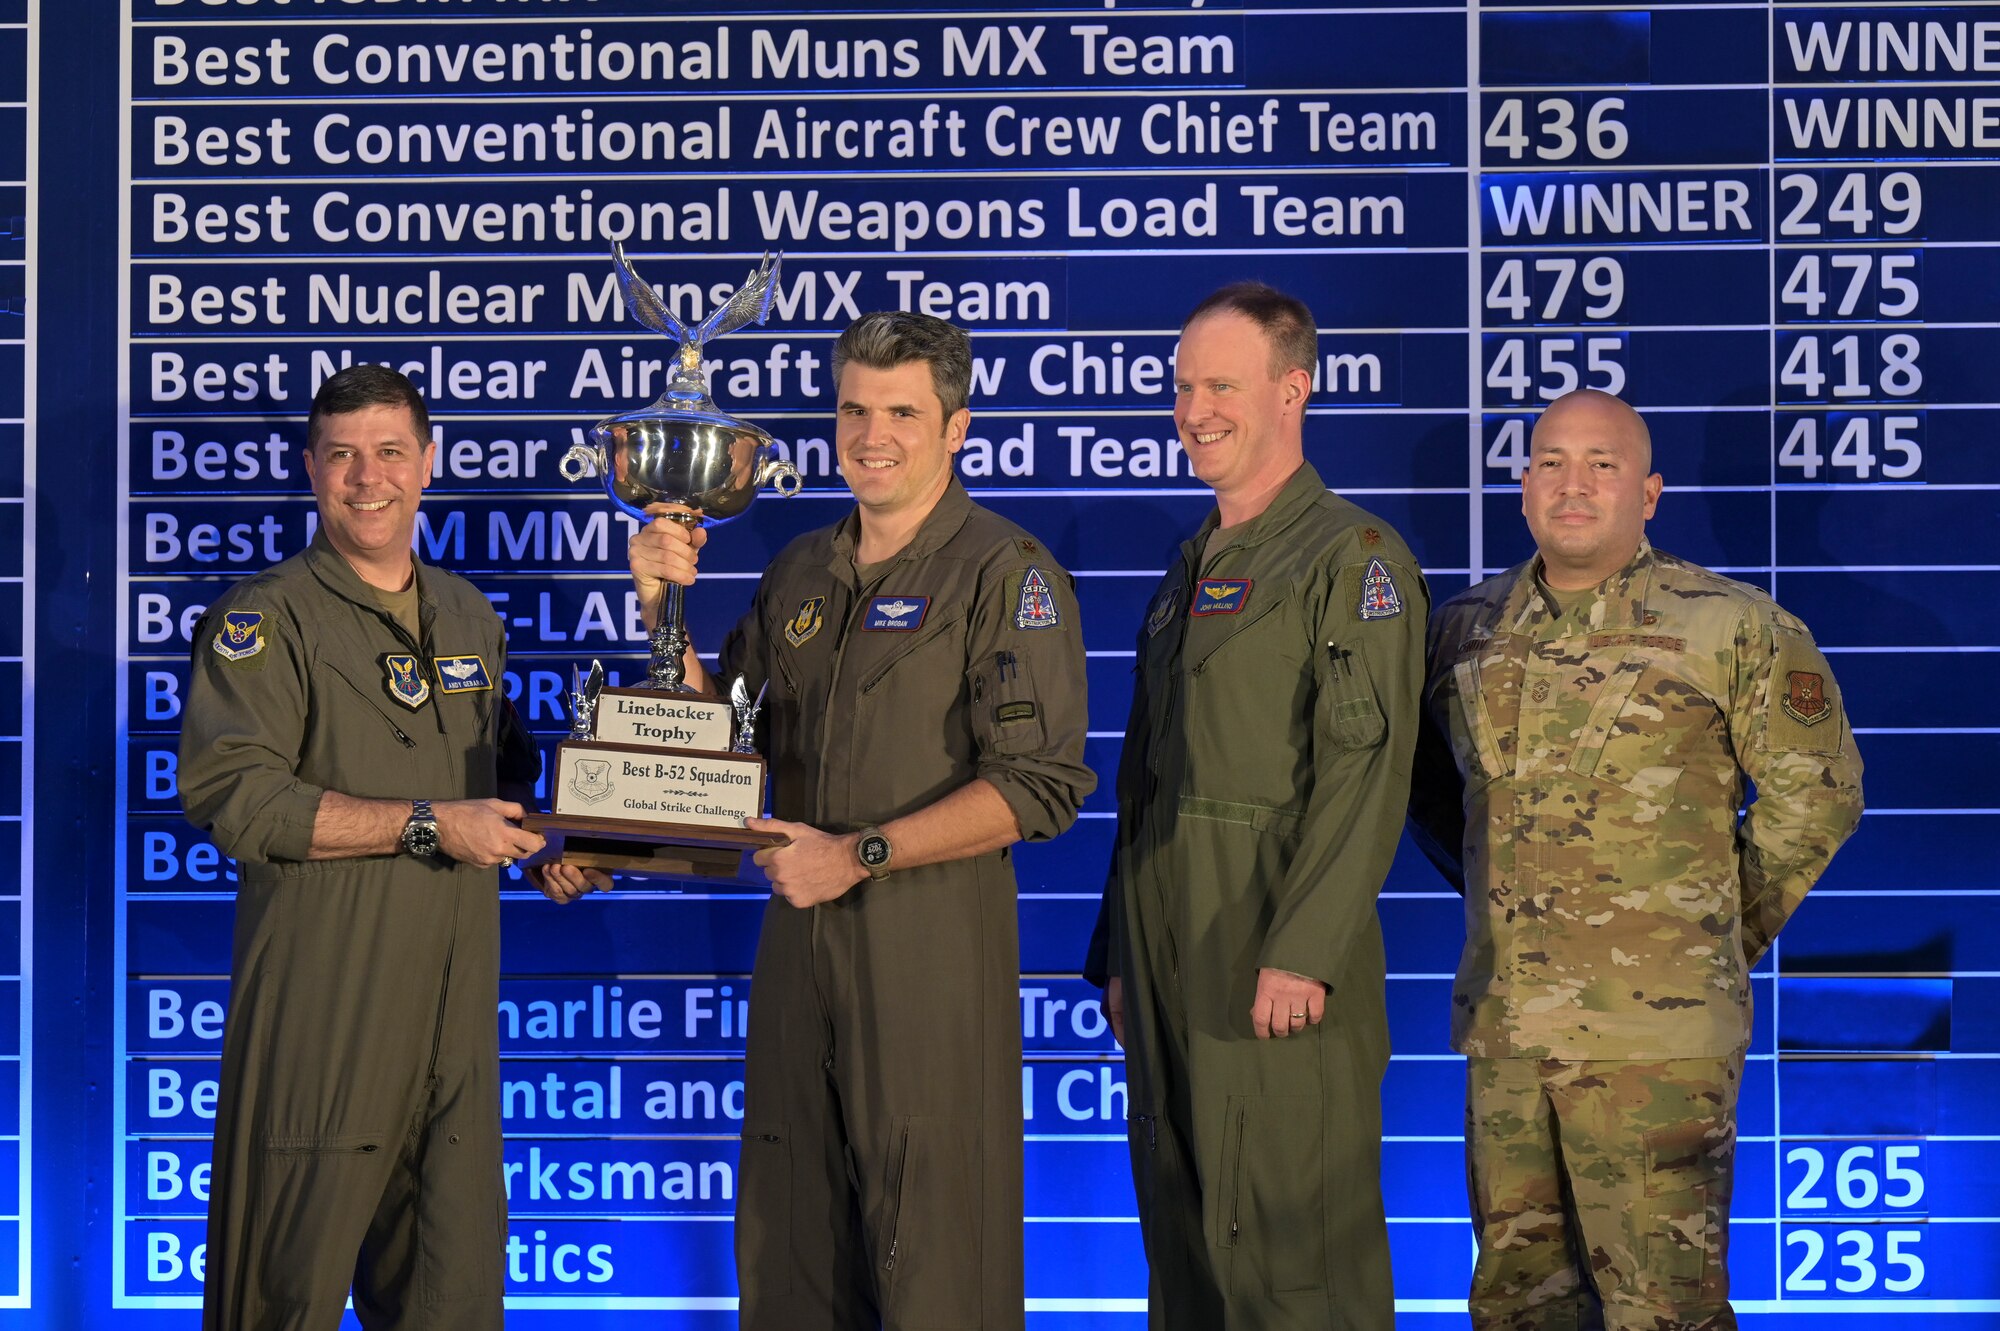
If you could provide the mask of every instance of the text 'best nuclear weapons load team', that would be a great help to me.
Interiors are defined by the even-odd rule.
[[[1478,1329],[1713,1331],[1728,1327],[1727,1214],[1753,966],[1860,819],[1860,764],[1837,684],[1806,628],[1763,593],[1652,548],[1644,531],[1662,492],[1644,420],[1618,399],[1585,390],[1556,401],[1534,427],[1521,505],[1537,554],[1437,608],[1402,536],[1327,488],[1302,448],[1317,342],[1310,310],[1274,289],[1241,282],[1202,300],[1180,330],[1174,416],[1182,448],[1216,505],[1175,554],[1142,619],[1117,791],[1118,824],[1095,937],[1076,943],[1127,1055],[1130,1156],[1156,1329],[1391,1331],[1395,1307],[1380,1183],[1380,1085],[1389,1060],[1383,941],[1374,906],[1404,826],[1464,896],[1467,939],[1452,996],[1452,1050],[1465,1056],[1468,1183],[1478,1252],[1468,1306]],[[854,507],[780,552],[711,667],[690,644],[681,664],[697,689],[739,676],[768,699],[754,739],[770,771],[766,905],[754,975],[735,1225],[745,1328],[1022,1328],[1024,1317],[1018,929],[1011,845],[1063,833],[1097,780],[1085,761],[1085,657],[1073,582],[1040,539],[978,505],[953,472],[969,424],[970,340],[941,319],[891,311],[857,319],[833,352],[837,452]],[[243,863],[215,1155],[205,1327],[333,1329],[349,1295],[366,1328],[499,1327],[506,1223],[497,1092],[498,867],[543,848],[525,827],[536,757],[502,690],[502,625],[474,588],[410,553],[433,448],[423,401],[395,371],[360,366],[330,378],[314,400],[306,458],[321,521],[312,549],[230,589],[198,632],[180,770],[186,815]],[[630,542],[630,567],[649,626],[698,574],[702,527],[650,520]],[[557,862],[525,870],[553,901],[609,887],[605,874]]]

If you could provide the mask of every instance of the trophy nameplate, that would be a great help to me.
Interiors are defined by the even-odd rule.
[[[762,816],[765,762],[759,756],[593,741],[560,743],[552,779],[555,814],[627,821],[647,825],[723,827],[741,832],[745,818]]]
[[[598,692],[593,738],[599,742],[662,746],[680,749],[729,751],[735,738],[735,714],[729,703],[684,693],[669,693],[647,688],[605,687]]]

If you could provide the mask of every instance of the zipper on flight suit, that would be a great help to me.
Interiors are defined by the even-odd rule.
[[[446,1013],[451,975],[457,938],[459,918],[458,899],[454,891],[450,935],[441,976],[430,1056],[427,1071],[427,1078],[434,1082]]]
[[[900,1211],[907,1166],[909,1143],[909,1129],[906,1123],[900,1133],[897,1158],[897,1165],[889,1200],[891,1209],[888,1220],[889,1242],[883,1266],[885,1271],[893,1271],[897,1258],[900,1240]]]

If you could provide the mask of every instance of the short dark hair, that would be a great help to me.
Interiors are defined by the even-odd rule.
[[[1318,360],[1316,326],[1311,310],[1300,300],[1258,281],[1240,281],[1220,288],[1199,303],[1183,322],[1181,333],[1201,318],[1216,313],[1237,313],[1252,321],[1264,332],[1273,349],[1273,375],[1280,376],[1295,368],[1315,377]]]
[[[927,363],[946,421],[968,405],[973,361],[967,332],[944,320],[926,314],[904,311],[877,311],[859,317],[841,334],[832,352],[832,371],[837,385],[844,366],[851,361],[872,369],[889,370],[916,361]]]
[[[343,369],[326,380],[315,394],[308,419],[308,450],[315,449],[323,418],[358,411],[371,406],[402,406],[408,409],[420,443],[428,443],[432,437],[427,408],[421,395],[408,378],[394,369],[374,364],[359,364]]]

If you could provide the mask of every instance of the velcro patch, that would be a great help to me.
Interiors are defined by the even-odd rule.
[[[262,630],[263,613],[254,611],[230,611],[224,613],[222,625],[211,644],[218,655],[233,663],[245,661],[261,653],[267,643]]]
[[[1843,748],[1845,727],[1840,722],[1841,704],[1838,689],[1823,656],[1804,633],[1777,632],[1777,655],[1769,685],[1770,695],[1765,727],[1765,747],[1774,751],[1837,753]]]
[[[814,596],[804,600],[793,617],[784,625],[784,634],[790,646],[799,647],[816,635],[822,628],[826,596]]]
[[[1173,617],[1175,609],[1179,602],[1177,588],[1170,586],[1157,595],[1148,613],[1144,632],[1148,638],[1156,635]]]
[[[430,684],[420,670],[417,656],[409,654],[389,654],[384,657],[388,692],[396,701],[413,710],[421,707],[429,698],[431,691]]]
[[[1052,628],[1059,624],[1059,613],[1046,578],[1037,567],[1031,566],[1023,574],[1014,621],[1015,628],[1020,630]]]
[[[1827,694],[1824,676],[1816,672],[1795,670],[1788,672],[1785,684],[1785,694],[1779,703],[1784,712],[1803,725],[1812,726],[1823,722],[1832,712],[1832,703]]]
[[[1362,576],[1360,596],[1357,608],[1358,617],[1364,621],[1384,619],[1400,615],[1404,608],[1402,599],[1393,578],[1379,558],[1371,558]]]
[[[996,710],[996,720],[1002,724],[1007,724],[1034,720],[1037,715],[1037,705],[1030,701],[1015,701],[1001,704]]]
[[[1253,580],[1245,579],[1224,580],[1206,579],[1196,583],[1190,614],[1196,616],[1239,613],[1247,603],[1248,596],[1253,586]]]
[[[442,693],[448,694],[491,690],[492,682],[481,657],[477,655],[453,655],[434,658]]]
[[[920,628],[927,614],[930,597],[876,597],[870,601],[862,626],[863,631],[910,632]]]

